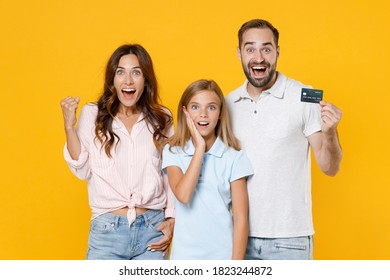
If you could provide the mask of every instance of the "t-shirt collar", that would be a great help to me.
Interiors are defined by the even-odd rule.
[[[222,157],[224,152],[226,148],[225,144],[222,141],[218,136],[212,147],[205,153],[212,155],[216,157]],[[192,142],[192,138],[190,138],[185,145],[184,149],[185,153],[189,156],[193,156],[195,151],[195,148]]]
[[[280,99],[283,98],[285,90],[287,80],[286,76],[282,73],[281,72],[277,72],[277,78],[274,85],[270,88],[269,89],[264,91],[263,93],[268,93],[275,97]],[[246,80],[239,90],[239,93],[235,101],[236,102],[240,101],[244,99],[252,99],[249,95],[248,91],[247,90],[248,80]]]

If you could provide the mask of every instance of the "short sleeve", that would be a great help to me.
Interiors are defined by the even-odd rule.
[[[166,167],[172,166],[176,166],[182,169],[179,158],[180,156],[178,152],[176,147],[174,147],[171,149],[172,151],[169,150],[169,144],[166,144],[163,150],[162,157],[162,169],[165,174],[166,174]]]
[[[321,112],[320,105],[318,104],[306,104],[306,105],[304,109],[304,128],[303,132],[306,137],[310,136],[311,135],[316,132],[321,131],[322,120],[321,119]]]
[[[239,179],[244,177],[248,177],[254,174],[253,168],[251,163],[244,150],[240,150],[242,151],[237,152],[237,156],[235,158],[233,163],[232,170],[230,178],[230,182],[232,182]]]

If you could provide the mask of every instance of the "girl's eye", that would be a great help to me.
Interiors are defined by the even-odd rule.
[[[191,109],[194,110],[198,109],[200,107],[197,105],[191,105]]]
[[[122,70],[117,70],[116,74],[119,75],[123,75],[124,73],[124,71]]]
[[[209,108],[212,112],[213,111],[217,108],[213,105],[210,105]]]
[[[141,71],[137,70],[134,70],[133,73],[134,76],[140,76],[142,74]]]

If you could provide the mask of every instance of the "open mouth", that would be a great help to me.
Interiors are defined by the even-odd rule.
[[[203,127],[205,127],[209,125],[209,122],[197,122],[198,126]]]
[[[123,91],[122,92],[125,97],[129,97],[133,96],[136,91],[136,89],[130,88],[125,88],[121,90]]]
[[[267,67],[265,66],[252,66],[251,68],[253,73],[254,73],[255,76],[263,76],[265,73],[267,69]]]

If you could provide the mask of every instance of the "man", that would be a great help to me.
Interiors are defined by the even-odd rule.
[[[254,168],[254,176],[248,180],[249,209],[249,235],[246,259],[312,259],[313,247],[312,236],[314,232],[312,218],[310,147],[320,168],[326,175],[333,176],[338,172],[342,155],[342,151],[338,139],[337,126],[341,118],[341,111],[331,103],[322,101],[318,104],[305,102],[301,102],[301,89],[309,87],[287,77],[276,70],[277,63],[280,53],[278,42],[279,33],[270,23],[264,20],[255,19],[243,24],[238,33],[239,40],[238,55],[247,79],[243,85],[232,92],[226,97],[232,118],[234,132],[240,140],[250,159]]]

